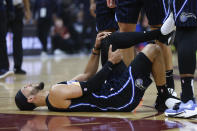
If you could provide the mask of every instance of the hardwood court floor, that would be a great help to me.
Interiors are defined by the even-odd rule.
[[[16,75],[7,77],[6,79],[0,80],[0,130],[25,130],[23,131],[32,130],[52,130],[56,131],[63,130],[67,130],[71,131],[76,130],[114,130],[112,131],[141,130],[151,131],[154,130],[174,130],[172,131],[181,130],[190,130],[194,131],[197,130],[197,119],[190,120],[182,119],[174,119],[165,117],[163,114],[158,113],[153,107],[155,101],[156,95],[156,89],[154,83],[148,88],[142,101],[139,106],[134,112],[130,113],[94,113],[90,112],[78,113],[62,112],[64,113],[50,112],[45,108],[40,108],[34,111],[29,112],[25,111],[19,111],[16,107],[14,103],[14,98],[15,94],[20,88],[26,84],[30,83],[34,83],[42,81],[45,82],[45,89],[49,89],[52,85],[58,82],[68,80],[72,78],[79,73],[83,72],[89,56],[81,55],[75,55],[73,56],[51,56],[46,59],[42,59],[38,56],[32,57],[25,57],[24,60],[23,69],[27,70],[27,75]],[[176,92],[180,95],[180,83],[178,79],[177,80],[178,75],[177,62],[176,56],[174,56],[175,78]],[[13,66],[13,61],[10,57],[11,69]],[[196,87],[196,81],[195,84]]]

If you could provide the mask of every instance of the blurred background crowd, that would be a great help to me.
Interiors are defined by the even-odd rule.
[[[90,0],[30,0],[31,17],[29,21],[24,21],[23,36],[22,42],[23,44],[24,55],[36,55],[41,54],[42,57],[52,54],[60,54],[64,53],[69,54],[82,53],[86,53],[88,54],[91,50],[94,43],[95,38],[96,34],[95,16],[94,11],[96,6],[90,4]],[[142,11],[136,31],[149,30],[148,21],[146,17]],[[8,32],[7,36],[7,40],[8,54],[12,54],[13,50],[12,40],[13,34]],[[137,50],[143,48],[145,43],[141,43],[143,44],[139,44]]]
[[[24,55],[40,54],[37,51],[41,50],[41,55],[44,56],[55,53],[61,53],[61,51],[71,54],[74,53],[84,52],[88,53],[94,42],[95,37],[96,33],[95,24],[95,18],[91,15],[89,9],[91,3],[87,0],[30,0],[31,18],[28,22],[24,21],[23,36],[23,42]],[[7,38],[8,51],[10,55],[12,52],[12,33],[8,33]]]
[[[96,26],[95,13],[96,7],[96,3],[92,0],[0,0],[0,62],[0,78],[5,76],[10,73],[9,68],[10,68],[9,64],[8,55],[13,56],[14,64],[14,74],[27,74],[22,68],[23,56],[39,55],[43,58],[46,58],[50,55],[75,54],[89,54],[94,44],[95,38],[97,33]],[[149,29],[148,21],[145,14],[143,10],[142,10],[137,26],[136,31],[144,31]],[[137,45],[137,50],[141,50],[145,45],[147,43],[142,43]]]

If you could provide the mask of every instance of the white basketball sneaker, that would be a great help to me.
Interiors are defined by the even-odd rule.
[[[175,23],[172,11],[169,16],[165,22],[163,24],[161,28],[161,32],[163,35],[167,35],[172,32],[172,31],[176,29]]]
[[[197,105],[191,100],[190,100],[186,103],[180,103],[176,105],[171,109],[167,109],[165,112],[165,116],[179,118],[192,118],[197,116]]]

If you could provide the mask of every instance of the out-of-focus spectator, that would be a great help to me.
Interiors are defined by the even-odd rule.
[[[81,22],[78,22],[78,17],[80,13],[80,9],[79,5],[76,5],[75,1],[71,0],[59,0],[58,5],[58,15],[63,21],[64,25],[68,30],[70,34],[70,36],[73,41],[75,45],[75,52],[76,52],[81,49],[81,46],[80,46],[82,42],[82,39],[81,34],[78,29],[79,29],[78,27],[82,28],[80,27],[82,26],[79,26]],[[77,29],[76,27],[77,24]]]
[[[69,32],[67,27],[64,26],[63,21],[62,19],[56,19],[54,23],[54,27],[52,31],[52,51],[56,54],[61,54],[59,53],[63,51],[67,53],[73,53],[77,51],[74,49],[76,49],[74,41],[71,38],[71,36]]]
[[[96,30],[95,19],[92,15],[90,11],[90,2],[92,1],[84,0],[80,0],[76,1],[79,2],[76,4],[81,5],[81,7],[83,11],[83,30],[82,34],[83,42],[83,47],[89,51],[90,51],[90,50],[92,47],[95,40],[96,34]]]
[[[81,52],[85,50],[89,52],[90,50],[88,49],[92,48],[95,38],[96,35],[95,20],[93,16],[90,13],[89,6],[90,8],[90,1],[88,0],[48,0],[48,3],[50,3],[50,1],[55,1],[57,5],[57,17],[55,17],[55,19],[59,18],[63,20],[63,24],[65,28],[66,28],[70,35],[70,39],[72,40],[75,47],[73,53]],[[41,54],[46,54],[47,48],[46,44],[47,38],[48,35],[50,30],[49,30],[51,26],[52,20],[48,20],[45,22],[42,17],[40,19],[41,13],[41,12],[45,12],[40,5],[40,3],[47,0],[30,0],[32,5],[34,5],[34,17],[37,21],[38,35],[43,47],[43,53]],[[48,13],[53,15],[54,11],[52,12],[53,7],[51,7],[49,12],[51,13]],[[54,17],[51,15],[46,14],[48,15],[45,16],[48,18]],[[54,46],[56,49],[56,44],[55,47],[53,44],[52,51],[54,51]],[[43,25],[42,25],[40,21],[42,21]],[[40,6],[38,9],[38,5]],[[65,52],[69,53],[68,51]],[[46,29],[45,30],[45,31],[42,30]]]
[[[72,1],[73,0],[59,0],[58,3],[58,16],[63,20],[64,24],[64,25],[68,27],[68,26],[73,25],[71,24],[75,21],[76,17],[75,15],[76,13],[76,7],[75,9]]]
[[[47,54],[47,45],[48,41],[47,41],[50,30],[53,20],[54,18],[55,20],[55,15],[57,7],[57,1],[53,0],[37,0],[35,1],[34,10],[34,19],[36,19],[37,28],[37,32],[38,36],[39,39],[42,44],[42,51],[41,56],[46,56]]]

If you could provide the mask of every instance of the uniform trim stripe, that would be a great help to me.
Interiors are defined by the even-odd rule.
[[[165,0],[163,0],[163,5],[166,17],[165,15],[165,17],[163,21],[163,24],[165,22],[168,17],[170,13],[170,3],[168,1],[168,11],[165,4]]]
[[[175,0],[173,2],[174,11],[175,19],[176,22],[176,18],[177,19],[179,15],[182,11],[186,4],[187,4],[188,0],[185,0],[185,1],[182,6],[180,10],[179,10],[177,14],[176,9]]]
[[[117,14],[115,12],[115,21],[118,22]]]
[[[119,88],[121,89],[116,92],[107,96],[101,95],[102,96],[97,95],[94,93],[92,93],[93,96],[97,98],[100,98],[107,99],[116,95],[117,95],[123,91],[126,86],[127,86],[131,79],[130,80],[130,76],[129,78],[125,84],[124,84],[122,88]]]
[[[166,7],[165,2],[166,1],[162,0],[165,13],[165,15],[167,15],[167,11]]]

